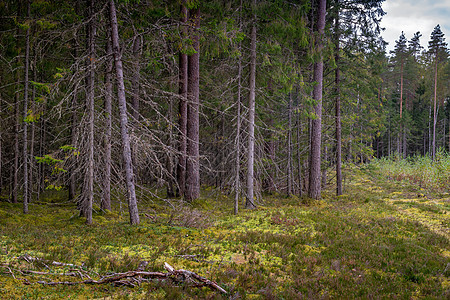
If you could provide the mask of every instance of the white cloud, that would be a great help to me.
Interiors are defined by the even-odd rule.
[[[439,24],[446,37],[446,41],[450,42],[450,0],[386,0],[383,4],[383,9],[387,14],[382,18],[381,26],[387,29],[381,34],[389,44],[387,48],[388,51],[393,50],[396,41],[403,31],[407,39],[410,40],[415,32],[420,31],[422,35],[421,44],[426,47],[432,31],[437,24]]]

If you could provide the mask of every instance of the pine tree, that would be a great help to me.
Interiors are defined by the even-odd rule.
[[[436,109],[437,104],[438,78],[438,71],[439,65],[443,62],[447,60],[448,54],[447,43],[445,42],[444,33],[441,31],[439,23],[434,29],[431,35],[430,40],[428,46],[428,51],[429,55],[433,58],[434,62],[434,87],[433,110],[433,127],[432,150],[432,158],[435,159],[436,153],[436,133],[437,113]]]

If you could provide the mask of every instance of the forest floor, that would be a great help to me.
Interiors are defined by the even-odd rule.
[[[332,188],[324,192],[322,201],[313,201],[295,197],[267,196],[257,209],[249,211],[243,210],[236,216],[232,214],[232,199],[208,189],[203,191],[203,198],[190,206],[174,203],[172,207],[156,200],[140,204],[141,222],[139,226],[128,225],[126,213],[97,211],[94,216],[94,224],[88,227],[77,213],[74,204],[68,203],[59,193],[48,193],[46,203],[31,203],[29,215],[22,215],[20,205],[0,201],[0,297],[6,299],[93,299],[97,298],[118,299],[186,299],[225,298],[236,299],[367,298],[408,298],[450,299],[450,195],[433,193],[403,182],[389,181],[370,166],[363,168],[354,167],[346,176],[345,195],[335,197]],[[164,272],[165,261],[177,269],[189,270],[215,282],[227,291],[226,296],[207,288],[193,287],[188,281],[154,280],[133,287],[104,284],[44,285],[50,282],[72,282],[86,280],[88,276],[95,280],[109,274],[136,270],[143,261],[148,262],[144,270]],[[54,265],[52,261],[75,265]]]

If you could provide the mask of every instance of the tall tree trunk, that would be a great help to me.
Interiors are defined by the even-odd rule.
[[[128,120],[126,102],[123,69],[120,51],[119,42],[118,26],[115,7],[114,0],[110,0],[110,11],[111,33],[113,51],[116,73],[118,88],[118,96],[120,116],[121,134],[123,149],[123,156],[126,175],[127,190],[128,194],[127,196],[130,219],[130,224],[140,224],[136,197],[134,180],[133,167],[131,156],[131,152],[130,141],[128,131]]]
[[[402,116],[403,106],[403,78],[404,62],[402,57],[401,63],[401,67],[400,76],[401,76],[400,81],[400,119],[399,136],[398,141],[399,145],[398,150],[399,150],[398,154],[403,156],[403,148],[404,146],[402,142],[403,136],[403,131],[404,129]]]
[[[318,32],[317,51],[319,53],[319,57],[318,61],[314,63],[314,79],[315,83],[314,90],[314,98],[316,102],[314,106],[315,114],[316,118],[312,120],[312,125],[311,129],[312,133],[310,154],[309,191],[309,196],[314,199],[320,199],[321,197],[321,140],[321,134],[322,126],[321,122],[322,116],[322,95],[323,73],[323,59],[322,55],[323,43],[322,39],[324,34],[326,9],[326,0],[319,0],[317,32]]]
[[[20,156],[19,147],[19,136],[20,120],[19,93],[20,79],[19,72],[17,69],[16,74],[16,90],[15,95],[14,112],[15,116],[14,133],[14,160],[12,173],[13,179],[12,183],[13,183],[11,194],[12,198],[12,203],[18,203],[18,190],[19,188],[18,183],[19,161],[19,154]]]
[[[135,36],[133,43],[133,74],[131,79],[132,89],[132,116],[135,121],[139,121],[139,98],[140,70],[140,65],[141,41],[141,36]]]
[[[434,98],[433,117],[433,131],[432,150],[432,159],[435,160],[436,152],[436,129],[437,117],[436,113],[437,93],[437,80],[438,62],[437,51],[436,49],[435,64],[435,69],[434,88]]]
[[[187,54],[184,53],[184,48],[179,53],[179,93],[180,97],[179,102],[179,140],[178,149],[179,153],[178,157],[177,172],[178,194],[180,196],[185,194],[186,176],[186,160],[187,142],[186,138],[187,134],[187,98],[188,76],[188,59]],[[181,33],[183,39],[187,38],[187,29],[186,25],[188,21],[188,11],[186,5],[186,0],[183,0],[181,6],[180,5],[182,26]]]
[[[34,189],[34,172],[35,168],[34,157],[35,142],[36,120],[34,120],[31,124],[30,148],[30,156],[31,158],[29,164],[30,168],[29,173],[29,188],[30,198],[29,196],[30,201],[32,201]],[[33,81],[37,82],[37,77],[36,60],[37,58],[36,51],[34,51],[34,57],[32,65],[33,75]],[[31,110],[34,114],[35,112],[35,105],[36,87],[34,86],[32,87],[31,106]]]
[[[245,207],[251,209],[256,208],[254,201],[254,154],[255,135],[254,131],[255,123],[255,100],[256,78],[256,17],[255,15],[253,22],[251,34],[250,59],[249,91],[249,110],[248,123],[249,121],[248,130],[248,157],[247,180],[247,187],[246,202]]]
[[[234,212],[236,214],[238,214],[238,210],[240,190],[240,144],[241,110],[241,92],[242,60],[242,56],[239,56],[238,65],[238,88],[237,92],[236,125],[236,143],[235,147],[236,155],[235,181],[235,191]],[[239,43],[239,50],[241,50],[241,43]],[[241,13],[242,5],[242,0],[241,0],[241,4],[240,11]]]
[[[292,92],[289,93],[288,106],[288,134],[287,138],[288,140],[287,147],[288,145],[287,170],[287,196],[291,196],[292,192],[292,140]]]
[[[89,5],[89,16],[90,20],[88,26],[88,81],[86,103],[88,118],[88,166],[86,172],[86,182],[84,196],[85,198],[82,206],[83,214],[86,218],[86,224],[92,224],[92,212],[94,193],[94,122],[95,106],[94,99],[95,85],[94,87],[95,73],[94,65],[95,57],[95,38],[96,30],[94,18],[94,0],[90,0]]]
[[[299,95],[297,91],[296,100],[297,104],[296,115],[297,121],[296,119],[297,126],[296,131],[297,145],[296,147],[297,151],[297,165],[298,181],[299,189],[298,193],[300,197],[303,196],[303,187],[302,172],[302,168],[301,164],[302,164],[301,160],[300,141],[300,133],[301,129],[300,118]]]
[[[431,121],[432,107],[431,102],[429,108],[428,125],[428,152],[431,157],[433,157],[432,152],[432,132]]]
[[[172,199],[175,195],[175,189],[173,177],[174,173],[174,157],[172,151],[168,151],[166,155],[166,159],[167,179],[167,197]],[[173,98],[171,97],[170,96],[168,110],[167,114],[168,124],[169,133],[168,142],[170,148],[174,148],[173,128],[172,123],[173,125]]]
[[[343,194],[342,185],[342,148],[341,125],[341,112],[340,81],[341,81],[340,74],[340,39],[339,16],[339,8],[337,5],[337,10],[335,20],[335,34],[336,32],[335,41],[335,62],[336,66],[335,75],[335,89],[336,97],[335,110],[336,144],[336,195],[339,196]]]
[[[187,128],[187,151],[186,176],[185,199],[188,201],[192,201],[200,197],[200,173],[199,150],[199,78],[200,74],[199,65],[199,39],[200,17],[200,10],[199,6],[197,8],[190,10],[190,19],[193,27],[192,31],[192,45],[195,51],[195,53],[188,57],[188,95]]]
[[[107,41],[106,50],[108,59],[107,61],[105,77],[105,83],[106,91],[104,104],[106,121],[106,125],[104,138],[105,156],[105,174],[103,188],[103,197],[101,201],[101,208],[104,210],[111,210],[111,147],[112,125],[112,105],[113,83],[112,79],[114,63],[112,55],[112,48],[110,36]]]
[[[1,122],[0,125],[0,195],[2,194],[3,188],[3,155],[2,157],[3,149],[3,132],[4,128],[3,126],[3,122]],[[0,116],[3,116],[3,104],[1,100],[0,101]],[[1,74],[0,77],[0,81],[3,82],[2,79]]]
[[[25,57],[24,82],[24,94],[23,117],[23,173],[24,171],[23,178],[23,213],[28,213],[28,183],[28,145],[28,123],[27,119],[28,111],[28,94],[29,72],[29,63],[30,41],[30,27],[28,26],[26,33]],[[29,20],[31,13],[31,7],[30,0],[27,0],[27,17]]]

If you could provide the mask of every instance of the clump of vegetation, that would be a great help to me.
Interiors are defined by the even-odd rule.
[[[402,181],[403,180],[415,185],[420,188],[437,192],[448,192],[450,189],[450,182],[449,178],[450,170],[450,155],[443,152],[438,152],[434,161],[428,156],[413,156],[406,159],[400,159],[397,157],[385,157],[380,159],[376,159],[371,162],[371,166],[376,168],[379,172],[381,174],[392,180]]]
[[[93,225],[86,226],[83,219],[74,214],[76,205],[30,204],[33,208],[28,215],[20,214],[21,205],[0,202],[0,293],[6,298],[51,298],[104,297],[136,299],[193,298],[225,298],[231,296],[237,299],[268,298],[292,299],[297,298],[345,297],[368,298],[392,297],[407,298],[445,298],[450,296],[449,206],[444,199],[412,198],[409,188],[380,180],[378,171],[354,168],[346,188],[346,194],[336,197],[326,190],[322,201],[310,201],[307,206],[296,197],[266,197],[264,206],[232,216],[230,209],[233,198],[202,198],[204,205],[183,206],[172,208],[163,202],[143,203],[142,223],[137,226],[128,225],[126,213],[97,212],[93,217]],[[74,268],[66,266],[58,267],[50,265],[51,260],[81,266],[81,273],[97,279],[105,275],[142,268],[146,271],[164,271],[164,261],[178,269],[189,270],[216,282],[229,293],[225,296],[206,288],[194,288],[183,282],[176,283],[152,280],[134,287],[116,287],[112,284],[64,286],[46,286],[37,282],[83,280],[62,274]],[[43,260],[31,264],[18,258],[26,254]],[[32,274],[25,271],[41,272]]]

